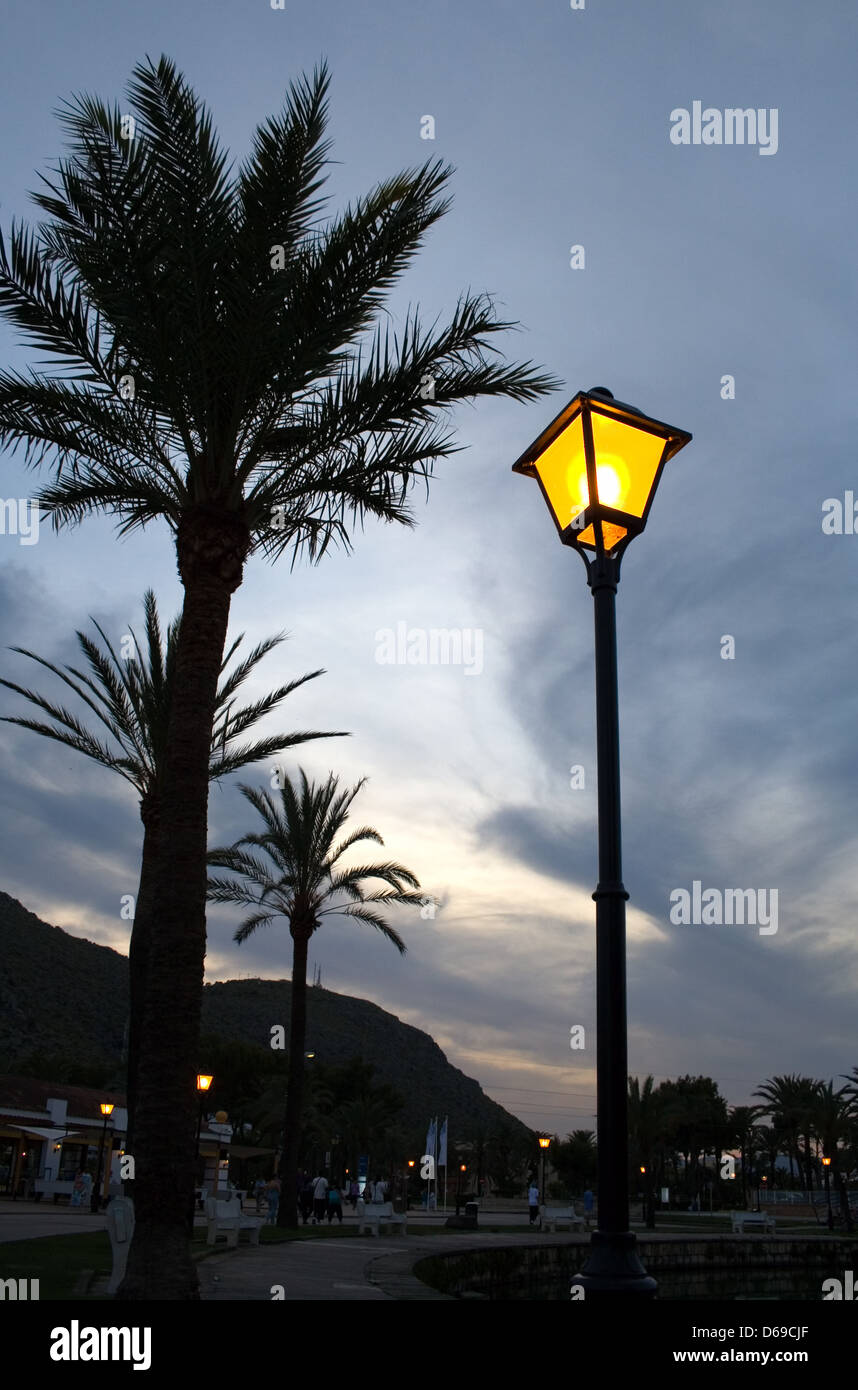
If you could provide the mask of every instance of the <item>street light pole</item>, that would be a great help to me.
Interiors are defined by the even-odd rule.
[[[665,463],[690,441],[691,434],[646,416],[637,408],[616,400],[608,389],[597,387],[577,394],[518,459],[512,470],[537,479],[563,544],[576,549],[584,561],[594,602],[598,791],[598,885],[593,895],[596,905],[598,1175],[599,1218],[584,1271],[574,1279],[588,1297],[622,1294],[653,1297],[657,1288],[637,1256],[635,1235],[629,1231],[627,1069],[626,945],[625,905],[629,896],[622,881],[616,620],[615,601],[622,557],[630,541],[643,531]]]
[[[653,1298],[657,1283],[645,1271],[636,1251],[636,1236],[629,1231],[627,1057],[626,914],[628,895],[622,880],[618,690],[615,604],[621,557],[601,554],[588,563],[588,582],[594,601],[598,807],[598,886],[592,895],[596,904],[597,1079],[598,1173],[599,1220],[591,1239],[591,1251],[581,1276],[576,1279],[588,1296],[623,1292]]]
[[[542,1135],[538,1139],[541,1155],[540,1203],[544,1205],[545,1199],[545,1156],[550,1144],[550,1136]]]
[[[107,1121],[114,1108],[113,1103],[101,1103],[100,1108],[103,1118],[103,1127],[100,1140],[98,1161],[97,1176],[91,1197],[91,1211],[96,1214],[100,1208],[101,1192],[100,1194],[102,1166],[106,1135]]]
[[[822,1156],[822,1162],[824,1169],[826,1198],[827,1204],[827,1225],[830,1230],[834,1230],[834,1224],[830,1190],[830,1184],[829,1173],[831,1162],[830,1156]]]

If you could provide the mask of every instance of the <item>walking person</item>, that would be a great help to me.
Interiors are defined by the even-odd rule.
[[[342,1223],[343,1218],[342,1195],[339,1186],[334,1182],[329,1186],[327,1196],[327,1219],[329,1226],[335,1214],[340,1225]]]
[[[594,1207],[594,1196],[592,1190],[588,1188],[584,1193],[583,1202],[587,1228],[589,1229]]]
[[[324,1221],[326,1213],[327,1203],[328,1181],[321,1173],[315,1180],[313,1191],[313,1224],[319,1224]]]
[[[299,1203],[301,1216],[303,1224],[308,1224],[313,1214],[314,1198],[314,1181],[305,1170],[303,1177],[303,1183],[301,1189]]]
[[[280,1198],[281,1186],[279,1177],[273,1176],[265,1187],[265,1191],[267,1196],[268,1210],[268,1215],[267,1220],[268,1224],[276,1225]]]
[[[539,1217],[539,1189],[535,1181],[532,1181],[528,1189],[529,1223],[532,1226],[536,1223]]]
[[[348,1199],[352,1207],[353,1212],[356,1210],[357,1202],[360,1196],[360,1189],[357,1179],[352,1179],[349,1185]]]
[[[262,1209],[262,1203],[266,1185],[264,1179],[260,1176],[256,1181],[254,1185],[254,1192],[256,1204],[256,1211],[257,1215],[261,1215]]]

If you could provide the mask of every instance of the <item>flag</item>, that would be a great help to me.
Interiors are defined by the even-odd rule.
[[[427,1135],[425,1153],[434,1158],[435,1153],[437,1129],[437,1119],[435,1118],[430,1123]]]
[[[447,1163],[447,1130],[448,1124],[446,1116],[440,1132],[439,1154],[438,1165],[446,1167]]]

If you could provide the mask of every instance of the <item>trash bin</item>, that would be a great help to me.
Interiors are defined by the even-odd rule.
[[[478,1223],[478,1202],[474,1200],[466,1202],[464,1208],[464,1217],[469,1226],[476,1228]]]

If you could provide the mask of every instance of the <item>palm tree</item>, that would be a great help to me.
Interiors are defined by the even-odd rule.
[[[653,1166],[662,1129],[661,1096],[654,1088],[654,1078],[649,1074],[641,1087],[639,1078],[628,1076],[628,1128],[633,1167],[645,1167],[645,1197],[646,1225],[648,1229],[655,1229],[655,1209],[653,1197]]]
[[[162,793],[163,851],[153,889],[154,917],[150,962],[152,1005],[143,1045],[137,1145],[136,1228],[120,1297],[178,1299],[199,1297],[184,1221],[194,1182],[194,1070],[205,948],[207,774],[216,691],[232,598],[251,554],[319,560],[330,546],[350,547],[350,528],[370,517],[412,525],[409,492],[458,446],[436,421],[459,402],[486,395],[533,401],[560,383],[526,363],[507,366],[491,358],[494,337],[514,325],[498,320],[487,296],[464,293],[447,327],[425,329],[410,311],[400,335],[371,330],[386,295],[450,204],[443,195],[453,170],[436,160],[387,180],[323,225],[328,73],[325,66],[292,85],[282,112],[257,129],[252,153],[233,178],[206,109],[169,58],[135,67],[124,112],[85,94],[66,103],[60,114],[73,150],[34,200],[49,217],[36,234],[13,224],[10,254],[0,241],[0,311],[34,343],[73,371],[69,381],[41,372],[0,374],[0,443],[23,443],[29,463],[56,462],[56,480],[35,494],[58,528],[100,510],[117,516],[121,534],[161,519],[174,531],[184,605]]]
[[[283,774],[279,806],[269,793],[242,785],[242,793],[263,819],[264,832],[245,836],[233,846],[210,851],[209,863],[242,877],[208,882],[211,901],[253,906],[254,910],[235,932],[235,940],[242,944],[260,927],[281,917],[287,921],[293,941],[289,1068],[281,1178],[284,1194],[278,1224],[291,1228],[298,1226],[295,1202],[303,1107],[308,943],[326,915],[343,915],[372,925],[404,955],[405,943],[381,913],[388,906],[423,903],[417,878],[404,866],[389,862],[345,868],[339,864],[345,851],[365,841],[384,844],[377,831],[364,825],[335,844],[347,820],[352,803],[367,779],[361,779],[352,789],[340,791],[338,780],[332,773],[325,784],[316,786],[300,771],[300,787]],[[368,892],[363,884],[366,879],[376,879],[388,886]],[[274,869],[248,850],[246,846],[263,851]]]
[[[823,1156],[831,1159],[831,1177],[837,1192],[844,1221],[848,1231],[853,1230],[847,1192],[842,1170],[838,1160],[841,1156],[840,1142],[848,1140],[851,1127],[851,1088],[847,1085],[834,1092],[833,1079],[826,1083],[819,1083],[810,1123],[821,1141]]]
[[[76,636],[89,673],[69,665],[61,668],[25,648],[11,648],[56,675],[87,706],[103,727],[93,734],[75,713],[34,691],[0,678],[0,685],[21,695],[50,718],[50,723],[18,716],[3,716],[1,721],[16,724],[59,742],[123,777],[138,792],[143,840],[139,883],[129,947],[129,1018],[127,1064],[128,1127],[126,1150],[134,1154],[134,1116],[138,1084],[138,1067],[152,923],[152,891],[157,862],[169,714],[174,691],[181,618],[176,618],[168,627],[164,644],[154,592],[144,594],[145,638],[142,648],[132,628],[128,633],[136,655],[117,653],[99,623],[91,619],[104,647],[79,630]],[[245,637],[242,633],[231,645],[221,664],[210,750],[209,777],[211,781],[311,740],[343,734],[302,731],[239,742],[260,720],[275,710],[289,694],[324,672],[321,668],[290,682],[246,706],[234,709],[235,696],[262,659],[285,639],[283,633],[265,639],[227,673],[227,668]]]
[[[736,1106],[729,1109],[728,1123],[731,1143],[736,1143],[740,1150],[740,1158],[742,1185],[743,1207],[747,1207],[747,1181],[750,1168],[754,1128],[759,1117],[764,1113],[761,1107],[751,1106]]]
[[[802,1131],[804,1139],[804,1161],[805,1171],[803,1184],[809,1191],[812,1187],[811,1129],[817,1101],[822,1083],[811,1078],[791,1074],[771,1078],[753,1093],[769,1103],[763,1109],[777,1120],[789,1137],[790,1174],[792,1178],[792,1165],[794,1152],[800,1180],[802,1173],[802,1156],[799,1138]]]

